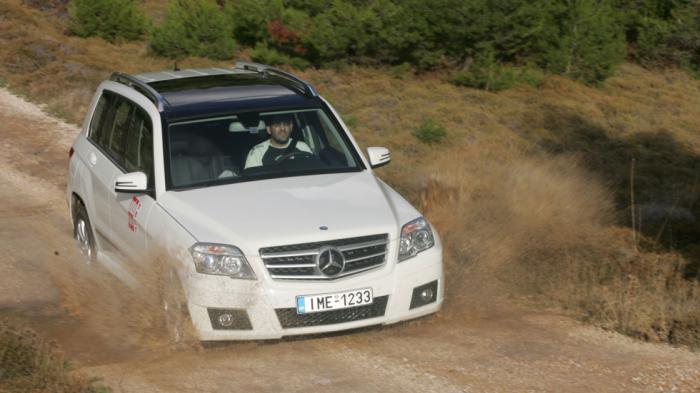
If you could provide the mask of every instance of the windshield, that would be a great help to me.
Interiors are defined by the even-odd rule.
[[[321,108],[268,112],[250,112],[227,116],[172,123],[167,132],[168,146],[169,188],[180,189],[266,178],[354,171],[362,169],[362,164],[345,134],[339,130]]]

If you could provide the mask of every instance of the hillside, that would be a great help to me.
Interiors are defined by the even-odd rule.
[[[376,68],[309,69],[300,73],[336,106],[363,147],[381,145],[391,148],[394,162],[378,174],[417,204],[442,234],[447,250],[448,283],[445,316],[460,317],[466,304],[496,298],[528,303],[531,307],[556,306],[599,325],[644,339],[700,346],[700,292],[698,288],[700,216],[698,172],[700,168],[700,117],[694,113],[700,105],[700,82],[677,70],[651,71],[627,63],[601,87],[588,87],[563,77],[549,76],[538,87],[517,87],[497,94],[451,85],[447,75]],[[112,44],[97,38],[86,39],[65,35],[65,16],[51,9],[43,11],[13,0],[0,3],[0,79],[3,85],[35,102],[45,104],[48,111],[79,125],[96,85],[117,70],[130,73],[171,68],[174,62],[150,55],[145,42]],[[411,132],[427,118],[447,129],[447,139],[436,145],[421,144]],[[231,65],[200,58],[187,58],[178,62],[179,68]]]

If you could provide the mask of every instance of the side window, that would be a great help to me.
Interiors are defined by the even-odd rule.
[[[128,129],[129,131],[131,117],[130,114],[134,108],[133,104],[126,100],[119,98],[116,103],[114,112],[114,116],[111,129],[109,133],[109,141],[106,145],[107,152],[118,165],[124,166],[125,145]]]
[[[108,110],[109,105],[112,97],[104,92],[96,105],[90,124],[88,137],[99,145],[104,146],[99,142],[104,140],[104,125]]]
[[[152,177],[153,155],[152,128],[151,119],[143,109],[139,108],[135,108],[126,138],[125,156],[124,165],[128,172],[141,171],[147,174],[150,180]]]

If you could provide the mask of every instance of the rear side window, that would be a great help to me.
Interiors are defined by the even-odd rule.
[[[108,91],[104,91],[97,104],[90,124],[89,137],[121,170],[128,172],[142,171],[148,175],[150,183],[153,179],[153,157],[152,126],[151,119],[145,111],[129,100]]]
[[[130,124],[131,116],[134,106],[127,100],[121,98],[117,100],[115,108],[109,140],[109,142],[106,147],[106,150],[117,164],[124,167],[125,144]]]
[[[100,98],[95,108],[90,124],[88,137],[99,145],[101,141],[104,141],[104,134],[105,134],[103,125],[106,117],[112,96],[107,94],[103,94]]]
[[[153,163],[152,134],[152,126],[150,118],[142,108],[134,108],[131,120],[126,137],[124,160],[124,167],[128,172],[142,171],[151,177]]]

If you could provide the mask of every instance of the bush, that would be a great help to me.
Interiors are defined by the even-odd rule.
[[[469,8],[476,1],[439,0],[428,2],[417,0],[407,0],[400,2],[384,1],[372,2],[367,11],[378,21],[373,31],[369,31],[368,35],[373,38],[371,53],[378,61],[394,65],[408,63],[420,70],[428,70],[460,61],[470,49],[471,44],[464,40],[467,30],[478,22],[480,16]]]
[[[626,44],[624,39],[623,30],[616,13],[609,0],[558,0],[551,14],[550,29],[544,36],[545,41],[542,47],[543,54],[540,58],[539,62],[550,71],[577,79],[586,83],[600,83],[613,73],[616,66],[623,61],[626,53]]]
[[[255,46],[257,43],[266,41],[268,32],[267,29],[268,22],[272,20],[280,20],[284,6],[281,0],[268,0],[264,1],[254,0],[227,0],[225,8],[227,17],[233,26],[232,35],[239,43],[250,46]]]
[[[166,11],[164,20],[162,24],[153,29],[150,46],[153,52],[160,55],[175,58],[190,55],[208,57],[215,59],[229,59],[234,56],[235,48],[235,42],[232,36],[233,29],[230,22],[219,6],[212,0],[175,0],[170,2]]]
[[[277,66],[275,65],[289,64],[290,58],[274,49],[269,47],[266,43],[259,43],[255,47],[251,53],[251,59],[256,62],[268,65]]]
[[[389,69],[389,74],[395,78],[403,80],[407,79],[411,75],[413,71],[411,65],[405,62],[394,66]]]
[[[359,122],[356,116],[350,115],[344,118],[343,119],[344,123],[350,128],[354,128],[358,126]]]
[[[508,89],[514,86],[523,84],[535,87],[539,86],[542,82],[544,78],[544,74],[540,71],[534,68],[525,66],[519,67],[501,64],[496,60],[492,51],[488,50],[478,56],[468,70],[456,74],[452,81],[456,86],[464,86],[496,92]]]
[[[700,4],[693,2],[684,7],[676,10],[672,13],[672,20],[674,23],[671,29],[671,33],[667,41],[667,45],[672,48],[673,58],[681,67],[691,70],[691,75],[696,74],[700,67]]]
[[[308,68],[310,64],[307,60],[299,57],[292,57],[285,54],[281,53],[275,49],[271,48],[265,43],[260,43],[251,51],[251,59],[256,62],[268,65],[277,66],[286,64],[301,70]]]
[[[420,125],[412,130],[412,134],[420,141],[427,144],[437,144],[441,142],[447,136],[447,132],[444,126],[432,119],[428,118],[423,121]]]
[[[381,30],[381,23],[373,12],[367,8],[358,7],[344,1],[334,1],[328,9],[314,18],[313,26],[308,34],[304,36],[303,41],[311,50],[310,55],[311,59],[321,63],[346,58],[356,58],[369,56],[373,53],[378,35]]]
[[[668,60],[668,56],[666,43],[671,35],[671,25],[663,20],[648,17],[639,19],[638,29],[635,33],[635,41],[631,53],[632,58],[642,64],[648,66],[655,66]]]
[[[660,67],[672,65],[688,69],[692,74],[696,70],[700,55],[700,6],[697,2],[683,1],[650,1],[620,0],[618,8],[624,11],[622,19],[627,40],[630,46],[631,58],[647,67]]]
[[[550,0],[539,2],[524,0],[437,0],[429,2],[422,0],[327,1],[315,0],[217,0],[213,0],[178,1],[179,6],[190,10],[206,8],[206,22],[189,21],[196,29],[157,29],[152,42],[153,51],[173,57],[183,53],[219,58],[230,57],[233,43],[218,36],[226,30],[238,43],[255,48],[253,56],[272,64],[290,63],[302,68],[310,64],[340,67],[351,64],[400,66],[396,70],[400,76],[404,64],[419,72],[439,68],[458,68],[486,54],[491,57],[487,65],[476,66],[457,76],[454,83],[497,91],[519,83],[537,84],[541,78],[528,64],[591,84],[601,83],[614,72],[616,66],[624,60],[629,43],[632,57],[644,65],[673,64],[694,71],[700,61],[700,4],[686,0],[670,1],[648,0]]]
[[[70,16],[69,29],[72,33],[81,37],[96,36],[112,42],[118,39],[134,40],[140,38],[146,29],[147,22],[146,18],[134,0],[74,0],[69,9]]]

